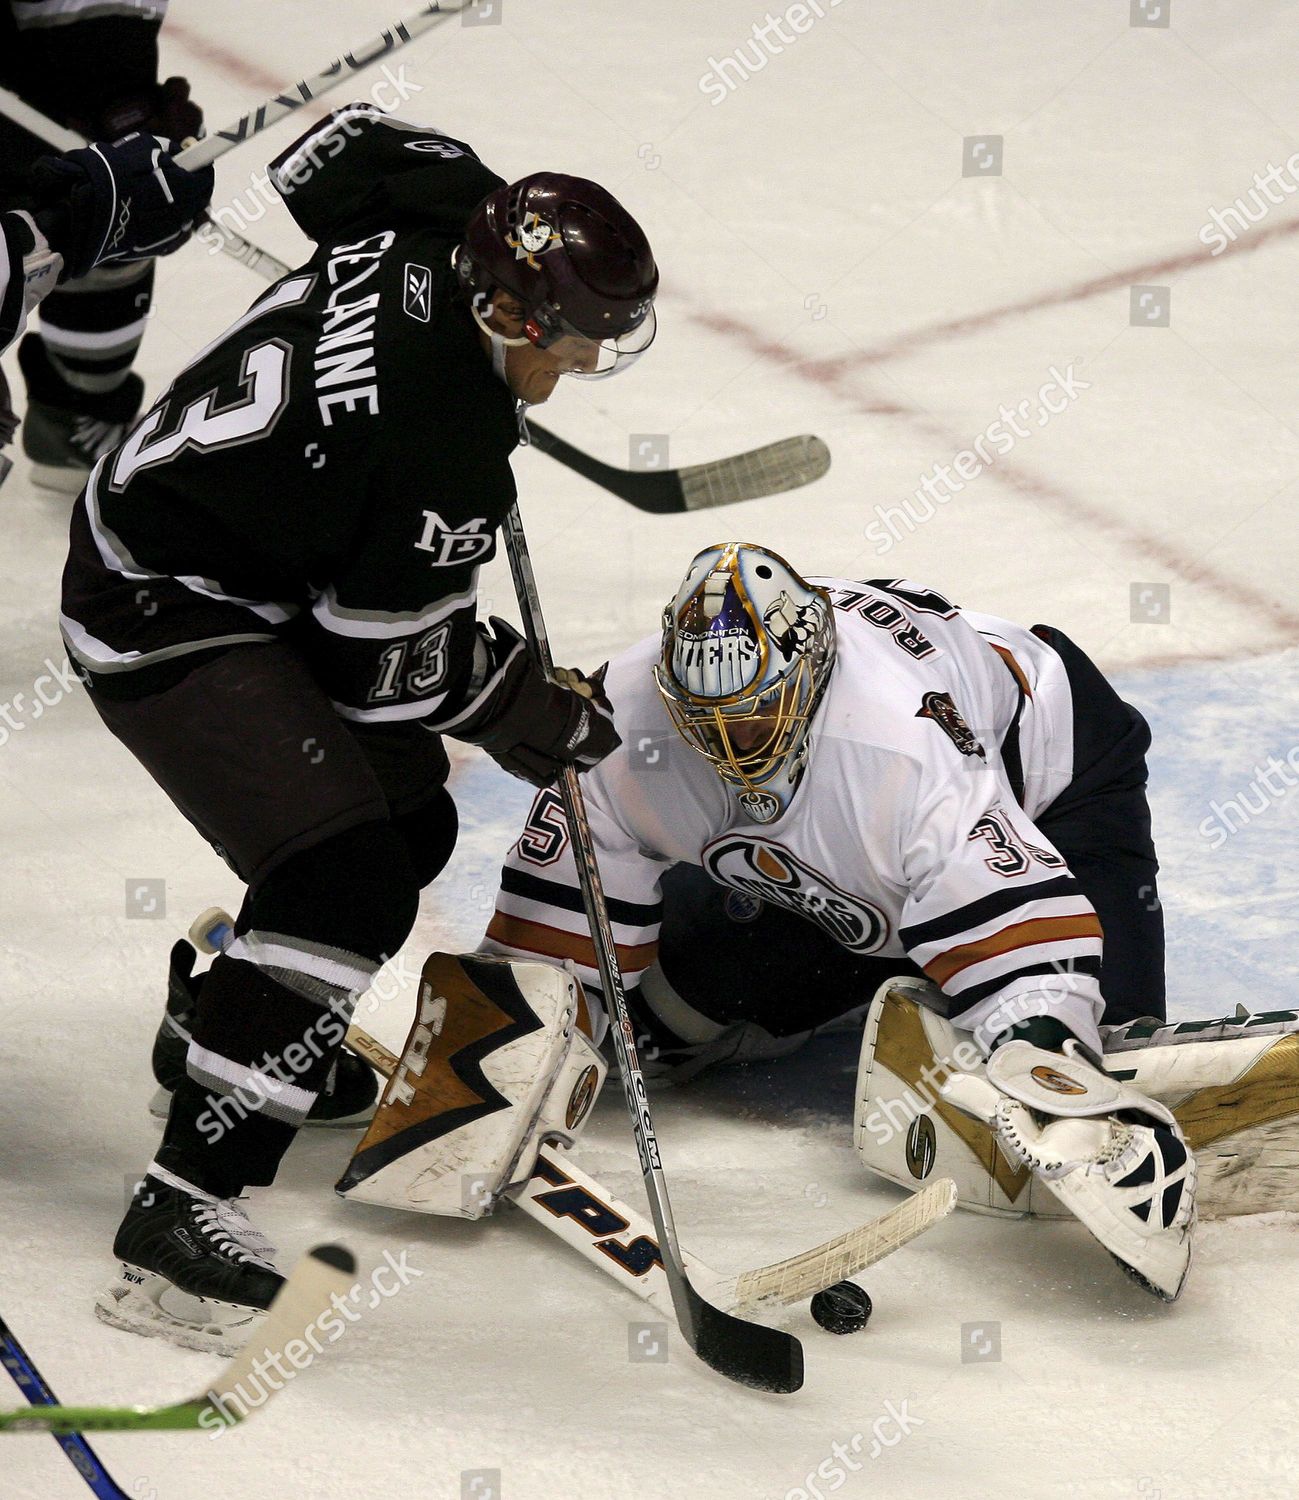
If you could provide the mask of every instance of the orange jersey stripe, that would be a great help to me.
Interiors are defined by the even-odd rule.
[[[1029,699],[1033,698],[1032,690],[1024,672],[1011,652],[1006,648],[993,642],[989,642],[1002,659],[1024,694]]]
[[[1093,913],[1069,916],[1036,918],[1014,924],[986,937],[953,948],[923,965],[925,971],[934,982],[941,985],[958,973],[972,965],[1017,949],[1046,943],[1087,938],[1103,938],[1099,918]]]
[[[489,924],[487,936],[501,945],[559,960],[568,959],[590,969],[598,969],[594,945],[589,936],[580,935],[497,911]],[[658,945],[656,941],[635,946],[615,945],[620,968],[638,972],[648,967],[656,957]]]

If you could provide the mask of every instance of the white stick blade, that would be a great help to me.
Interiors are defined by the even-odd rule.
[[[225,1422],[238,1422],[265,1402],[270,1393],[254,1371],[254,1365],[284,1369],[284,1347],[294,1339],[317,1351],[322,1343],[315,1333],[324,1315],[332,1309],[334,1296],[346,1297],[354,1285],[356,1262],[353,1254],[339,1245],[327,1245],[315,1247],[298,1261],[272,1304],[263,1323],[204,1394],[209,1405]],[[256,1392],[262,1398],[254,1403],[248,1398]],[[296,1361],[287,1363],[296,1370]]]
[[[751,1313],[764,1307],[788,1305],[809,1299],[815,1293],[852,1276],[919,1236],[952,1211],[956,1203],[956,1188],[951,1179],[943,1178],[931,1184],[883,1215],[793,1258],[738,1275],[731,1307]]]
[[[714,507],[786,492],[806,485],[823,476],[830,467],[830,450],[821,438],[802,434],[736,456],[682,469],[680,478],[685,508],[691,510]]]

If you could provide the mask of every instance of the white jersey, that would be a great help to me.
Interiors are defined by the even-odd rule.
[[[1056,850],[1032,821],[1073,779],[1072,694],[1060,655],[1025,627],[957,608],[940,596],[900,580],[884,585],[815,578],[835,602],[838,650],[825,694],[813,722],[805,773],[788,808],[769,824],[751,822],[708,762],[676,734],[653,680],[661,639],[648,638],[613,660],[606,682],[623,744],[582,779],[627,987],[654,961],[660,916],[659,877],[678,860],[701,866],[717,883],[804,915],[854,953],[912,958],[953,1000],[953,1024],[994,1034],[1027,1014],[1054,1014],[1099,1051],[1101,929],[1096,913]],[[572,961],[587,985],[599,983],[559,797],[548,789],[537,796],[523,834],[509,852],[486,946],[493,951]]]

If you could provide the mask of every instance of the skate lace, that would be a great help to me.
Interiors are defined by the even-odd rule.
[[[196,1212],[196,1219],[208,1238],[220,1252],[235,1260],[259,1264],[267,1269],[274,1270],[273,1260],[277,1249],[262,1231],[258,1230],[248,1219],[242,1207],[243,1199],[231,1198],[202,1204]]]
[[[117,446],[125,432],[125,424],[108,422],[88,417],[77,417],[74,422],[70,443],[90,459],[96,460]]]

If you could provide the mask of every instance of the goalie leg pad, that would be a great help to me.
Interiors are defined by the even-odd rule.
[[[608,1066],[591,1041],[584,997],[578,980],[551,964],[434,952],[422,970],[415,1021],[373,1120],[336,1189],[345,1198],[472,1220],[491,1212],[506,1187],[531,1175],[541,1143],[552,1139],[569,1146],[577,1138],[603,1083]]]
[[[866,1168],[912,1191],[919,1185],[944,1175],[956,1181],[960,1206],[991,1215],[1018,1218],[1027,1216],[1068,1217],[1068,1213],[1023,1164],[1001,1148],[988,1124],[956,1107],[943,1090],[958,1072],[983,1079],[983,1055],[969,1036],[958,1031],[934,1008],[939,995],[926,980],[904,977],[886,981],[877,991],[867,1012],[860,1056],[854,1126],[855,1146]]]
[[[1102,1028],[1105,1072],[1171,1110],[1197,1160],[1197,1209],[1204,1218],[1299,1210],[1299,1012],[1242,1013],[1235,1017],[1173,1024],[1149,1020]],[[1003,1216],[1063,1217],[1067,1211],[1021,1164],[1010,1164],[987,1125],[958,1111],[942,1087],[968,1058],[961,1048],[962,1035],[926,1004],[927,982],[905,977],[881,985],[867,1012],[859,1070],[855,1140],[865,1167],[909,1189],[940,1174],[956,1180],[961,1207]]]

